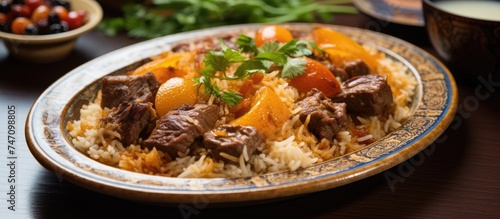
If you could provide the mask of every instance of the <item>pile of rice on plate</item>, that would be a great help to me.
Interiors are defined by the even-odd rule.
[[[141,142],[145,139],[139,139],[136,144],[126,145],[121,144],[119,134],[115,131],[101,126],[100,118],[110,110],[100,106],[100,95],[92,102],[82,107],[79,120],[68,122],[67,128],[71,136],[74,147],[98,162],[118,168],[135,172],[170,177],[199,178],[232,177],[246,177],[280,171],[293,171],[308,167],[360,149],[377,140],[399,127],[410,115],[410,108],[414,99],[417,82],[412,73],[401,63],[385,57],[385,54],[367,46],[362,46],[377,60],[379,67],[377,74],[387,76],[387,82],[391,88],[394,102],[396,106],[394,112],[384,117],[377,116],[359,117],[355,118],[361,123],[356,127],[367,131],[365,135],[359,136],[350,130],[339,131],[332,142],[325,139],[319,140],[307,130],[307,124],[302,123],[297,114],[298,110],[294,103],[305,95],[298,92],[296,88],[290,86],[288,80],[278,77],[279,71],[270,72],[265,74],[260,83],[253,85],[253,90],[258,90],[267,86],[273,89],[289,108],[292,114],[289,118],[275,134],[267,138],[254,154],[243,153],[240,157],[233,157],[234,162],[216,161],[205,148],[198,146],[193,146],[185,153],[172,160],[165,159],[165,153],[159,150],[141,147]],[[178,60],[176,67],[187,71],[196,72],[200,59],[199,54],[211,49],[220,44],[219,38],[213,38],[181,45],[175,51],[168,51],[150,59],[156,60],[172,56],[182,57]],[[234,119],[234,115],[227,104],[221,104],[219,108],[222,115],[216,126],[226,123]],[[243,80],[228,81],[215,79],[220,88],[236,90],[244,84]],[[216,101],[214,97],[209,97],[198,100],[211,105]],[[300,39],[310,40],[310,35],[302,33]],[[254,37],[256,32],[245,32],[249,36]],[[236,37],[232,37],[229,41],[234,42]]]

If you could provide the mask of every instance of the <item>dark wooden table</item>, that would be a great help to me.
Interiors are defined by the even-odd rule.
[[[24,122],[29,109],[38,96],[57,79],[77,66],[111,51],[141,41],[121,35],[111,38],[98,31],[93,31],[80,38],[75,49],[69,57],[57,63],[45,64],[27,64],[8,57],[5,47],[0,46],[0,169],[0,218],[97,218],[101,215],[130,218],[236,218],[240,217],[275,218],[500,218],[500,112],[500,86],[498,82],[486,85],[477,81],[458,81],[460,97],[459,108],[456,119],[440,138],[423,152],[397,166],[377,175],[340,187],[281,201],[258,205],[228,208],[210,208],[210,204],[197,209],[189,214],[176,207],[151,206],[111,197],[87,190],[65,181],[40,166],[30,153],[24,139]],[[429,42],[424,28],[400,25],[374,19],[363,14],[335,16],[334,24],[353,26],[385,33],[410,42],[436,55]],[[8,106],[15,106],[16,134],[15,211],[9,210],[9,163],[7,151]],[[388,175],[398,176],[398,180],[387,180]]]

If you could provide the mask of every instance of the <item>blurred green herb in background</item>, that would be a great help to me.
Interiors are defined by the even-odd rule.
[[[357,13],[357,10],[351,6],[341,5],[352,1],[348,0],[232,0],[153,0],[151,6],[130,3],[122,6],[123,15],[120,17],[104,19],[99,25],[99,29],[104,31],[108,35],[112,36],[121,31],[125,31],[130,37],[137,38],[154,38],[174,33],[225,25],[249,23],[272,23],[295,22],[314,22],[318,19],[325,21],[331,21],[333,17],[336,13]]]

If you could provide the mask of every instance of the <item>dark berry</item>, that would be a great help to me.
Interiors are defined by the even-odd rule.
[[[49,27],[49,32],[52,33],[62,33],[63,31],[62,25],[58,23],[54,23],[56,24],[51,24]]]
[[[10,27],[9,23],[0,23],[0,31],[3,32],[10,32]]]
[[[26,2],[23,0],[12,0],[12,4],[23,4]]]
[[[24,35],[37,35],[38,33],[38,28],[34,25],[28,25],[26,28],[24,33],[26,34]]]
[[[61,6],[65,7],[68,11],[71,10],[71,5],[69,1],[65,0],[49,0],[49,2],[52,7],[57,6]]]
[[[0,13],[4,13],[6,14],[11,11],[11,6],[6,0],[2,0],[0,3]]]
[[[49,24],[47,19],[43,19],[41,20],[40,20],[36,23],[38,27],[38,34],[42,34],[41,35],[50,33],[49,28]]]
[[[66,2],[62,2],[58,5],[60,5],[66,8],[68,11],[71,10],[71,6],[69,2],[65,1]]]
[[[60,18],[58,14],[56,13],[51,12],[49,15],[48,19],[48,23],[51,25],[52,24],[56,24],[60,23]]]
[[[60,23],[55,23],[57,24],[51,24],[49,27],[49,32],[53,34],[58,33],[62,33],[68,31],[68,30],[67,26],[64,25]]]
[[[61,21],[60,24],[62,25],[64,32],[69,31],[69,26],[67,22],[65,21]]]

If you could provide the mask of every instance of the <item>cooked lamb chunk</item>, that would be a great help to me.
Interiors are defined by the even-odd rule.
[[[119,105],[124,102],[138,102],[145,103],[149,102],[154,103],[154,99],[159,86],[158,82],[156,80],[155,76],[151,73],[141,74],[143,75],[131,76],[123,75],[111,76],[107,76],[102,79],[102,96],[101,107],[106,107],[110,109]]]
[[[112,108],[106,117],[101,118],[102,123],[103,121],[103,126],[107,127],[111,127],[120,134],[120,139],[122,143],[126,146],[136,142],[139,137],[141,133],[147,126],[156,116],[155,110],[152,107],[152,103],[133,103],[125,102],[116,107]]]
[[[349,78],[347,74],[343,68],[340,68],[334,65],[330,64],[325,64],[325,68],[326,67],[331,71],[334,76],[340,78],[341,81],[343,81]]]
[[[394,106],[391,88],[387,83],[385,76],[372,75],[356,76],[342,83],[342,91],[332,98],[333,102],[345,102],[347,105],[347,110],[348,112],[364,116],[381,115],[392,112],[394,110]]]
[[[235,162],[234,160],[228,159],[220,154],[224,153],[232,156],[238,158],[243,154],[243,150],[246,145],[247,153],[249,156],[253,154],[258,146],[264,142],[262,137],[257,130],[253,127],[249,126],[227,125],[223,125],[215,129],[204,134],[204,138],[203,143],[205,148],[209,149],[212,156],[217,160],[222,160],[230,162]]]
[[[305,98],[297,102],[297,106],[301,108],[299,112],[300,120],[304,123],[310,114],[310,120],[307,127],[309,131],[315,135],[319,139],[325,138],[331,142],[334,138],[336,133],[346,126],[347,120],[346,107],[346,103],[334,103],[320,91],[316,89],[314,89],[309,92]]]
[[[292,30],[289,30],[294,39],[304,38],[308,36],[308,34],[310,34],[309,32],[296,30],[290,29]]]
[[[350,78],[357,76],[367,75],[370,74],[370,69],[366,64],[364,61],[357,59],[359,60],[350,61],[345,63],[343,67],[344,71],[347,73],[347,77]]]
[[[214,105],[197,104],[193,106],[189,105],[183,105],[176,109],[171,111],[159,119],[155,128],[152,132],[148,139],[143,142],[143,145],[148,148],[156,147],[156,149],[166,152],[173,158],[178,157],[178,152],[185,153],[190,146],[197,140],[202,139],[203,134],[214,128],[216,122],[219,118],[218,110],[218,106]]]

